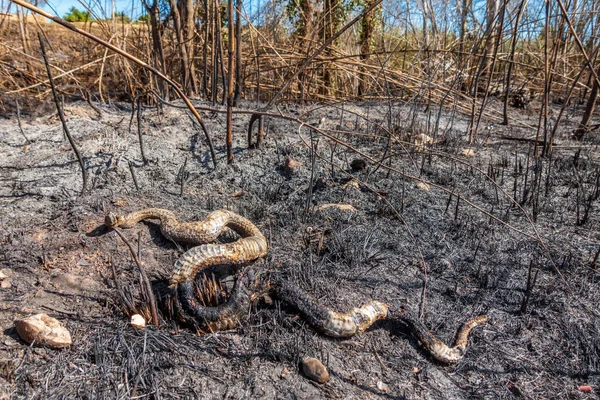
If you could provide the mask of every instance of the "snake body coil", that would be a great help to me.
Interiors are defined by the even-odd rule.
[[[114,214],[106,215],[105,224],[110,227],[130,228],[142,220],[147,219],[159,219],[161,232],[164,236],[173,241],[194,244],[202,244],[187,251],[176,261],[169,283],[172,288],[185,280],[193,280],[196,274],[203,268],[214,265],[238,265],[252,261],[265,255],[267,251],[267,243],[265,237],[251,221],[235,213],[225,210],[218,210],[211,213],[203,220],[199,222],[179,222],[173,213],[167,210],[156,208],[150,208],[131,213],[125,216],[118,216]],[[224,244],[212,244],[228,227],[242,237],[235,242]]]
[[[387,317],[388,311],[387,305],[377,301],[372,301],[359,308],[354,308],[346,313],[341,313],[333,311],[318,303],[305,293],[297,286],[286,280],[276,277],[273,284],[274,291],[278,297],[299,311],[309,324],[322,333],[328,336],[342,338],[350,337],[356,334],[361,333],[373,324],[377,320]]]
[[[257,259],[267,254],[267,243],[265,237],[251,221],[227,210],[214,211],[200,222],[179,222],[171,211],[157,208],[149,208],[121,216],[110,214],[105,217],[105,224],[109,227],[131,228],[140,221],[146,219],[159,219],[162,234],[172,241],[199,245],[188,250],[176,261],[169,282],[170,288],[175,290],[174,308],[180,319],[201,329],[211,331],[232,329],[238,326],[240,321],[249,311],[253,295],[270,289],[283,301],[299,311],[309,324],[325,335],[338,338],[346,338],[363,332],[378,320],[389,317],[388,305],[377,301],[371,301],[346,313],[333,311],[318,303],[294,284],[276,274],[271,281],[258,279],[251,269],[239,275],[232,293],[226,303],[215,307],[201,306],[195,297],[193,284],[196,274],[204,268],[215,265],[240,265]],[[401,312],[397,317],[407,325],[412,333],[433,358],[443,363],[450,364],[460,361],[465,355],[470,330],[487,320],[487,316],[480,316],[467,321],[458,332],[454,346],[450,347],[434,337],[421,322]],[[223,244],[207,243],[214,241],[229,228],[242,237],[235,242]]]

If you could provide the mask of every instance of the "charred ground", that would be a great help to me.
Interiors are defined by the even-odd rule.
[[[82,153],[90,176],[90,189],[82,196],[79,167],[54,115],[25,120],[23,130],[32,143],[26,144],[15,119],[0,121],[3,133],[0,139],[0,260],[11,285],[1,290],[0,396],[20,398],[138,398],[246,398],[585,398],[576,386],[587,384],[598,390],[600,361],[598,272],[594,263],[599,241],[597,138],[575,143],[566,135],[554,145],[552,158],[536,164],[531,157],[532,142],[510,140],[534,137],[533,129],[490,126],[473,147],[476,155],[464,158],[466,121],[451,113],[442,118],[440,139],[432,151],[416,152],[414,146],[392,143],[392,168],[459,193],[461,200],[433,186],[429,191],[416,187],[416,182],[368,163],[367,169],[354,173],[350,167],[357,154],[291,122],[269,119],[263,149],[245,149],[246,116],[235,116],[235,163],[227,167],[224,158],[224,114],[204,114],[221,160],[214,170],[204,140],[184,111],[170,108],[143,111],[144,145],[150,164],[142,165],[135,122],[131,130],[128,106],[103,106],[100,114],[83,104],[67,106],[68,123]],[[110,211],[125,213],[145,207],[169,208],[185,220],[199,220],[212,210],[224,207],[248,217],[260,227],[269,241],[270,253],[257,267],[279,270],[325,304],[343,311],[374,298],[419,313],[423,289],[422,255],[428,267],[423,320],[442,340],[451,341],[457,327],[469,317],[488,312],[490,321],[474,332],[466,358],[456,366],[444,367],[427,358],[402,325],[392,320],[380,322],[363,334],[346,341],[322,337],[279,303],[259,303],[239,330],[199,336],[168,321],[142,331],[129,327],[116,291],[112,269],[135,303],[141,305],[138,274],[125,246],[114,233],[102,231],[103,216]],[[333,135],[376,159],[385,158],[388,139],[376,124],[388,125],[388,104],[355,104],[342,107],[290,106],[281,110],[327,130]],[[72,333],[73,347],[60,351],[29,347],[19,340],[13,328],[13,319],[42,311],[63,321]],[[139,235],[142,260],[152,281],[165,280],[180,251],[161,236],[156,224],[144,223],[124,233],[135,244]],[[397,132],[413,132],[406,140],[428,131],[427,113],[393,105],[391,109]],[[326,385],[315,385],[302,376],[297,363],[305,356],[314,356],[325,362],[333,379]],[[529,216],[532,212],[532,194],[537,192],[534,182],[540,182],[535,225],[510,199],[515,195]],[[522,311],[530,266],[535,281],[526,309]],[[330,203],[351,204],[357,211],[317,208]],[[291,174],[282,167],[287,156],[301,163]],[[512,229],[471,206],[467,201],[510,225]],[[522,122],[537,117],[523,113]],[[347,184],[354,176],[360,184]],[[484,174],[496,179],[497,188]],[[132,181],[133,168],[139,191]]]

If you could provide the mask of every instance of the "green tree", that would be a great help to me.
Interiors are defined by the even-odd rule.
[[[115,20],[122,23],[127,24],[131,22],[131,21],[130,17],[126,15],[123,11],[119,12],[116,12],[114,16]]]
[[[91,21],[94,19],[93,18],[90,13],[91,12],[78,10],[76,7],[71,7],[70,11],[63,17],[63,19],[69,22],[84,22]]]

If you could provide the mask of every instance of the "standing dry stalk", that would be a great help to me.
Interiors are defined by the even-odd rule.
[[[142,96],[140,95],[137,99],[137,126],[140,148],[141,155],[143,162],[143,164],[146,165],[148,164],[148,160],[145,155],[142,134]]]
[[[503,107],[503,125],[508,125],[508,108],[509,98],[511,87],[512,73],[514,66],[515,55],[517,44],[519,25],[520,20],[527,0],[522,0],[519,6],[517,13],[516,19],[514,25],[514,29],[512,33],[512,38],[509,58],[508,59],[508,69],[506,75],[506,84],[504,96]]]
[[[139,187],[133,164],[132,165],[131,161],[128,161],[128,164],[136,190],[139,191]]]
[[[242,79],[241,74],[241,63],[242,59],[241,46],[241,34],[242,30],[241,21],[241,12],[243,5],[243,0],[237,0],[236,7],[235,34],[235,86],[233,103],[234,107],[238,105],[241,95],[242,88],[241,87],[241,83]]]
[[[20,108],[19,103],[17,99],[15,99],[16,110],[17,114],[17,119],[18,125],[20,132],[25,139],[26,140],[26,144],[31,144],[32,142],[28,139],[23,130],[20,115]]]
[[[526,285],[525,294],[519,312],[521,314],[525,314],[534,288],[536,283],[539,270],[536,270],[534,275],[533,272],[533,259],[529,265]]]
[[[185,183],[187,179],[188,174],[186,170],[187,164],[187,157],[186,157],[182,166],[180,169],[180,174],[179,172],[180,180],[180,196],[183,196],[184,192]]]
[[[63,111],[59,101],[58,96],[47,57],[44,42],[41,33],[38,32],[38,36],[41,52],[43,57],[51,88],[55,104],[57,108],[57,111],[63,127],[63,130],[77,158],[81,168],[83,181],[81,193],[82,195],[85,191],[87,186],[87,172],[85,168],[84,162],[67,126]]]
[[[233,162],[232,144],[233,132],[232,133],[233,125],[232,119],[234,98],[234,45],[235,41],[234,37],[233,10],[233,0],[228,0],[227,17],[228,15],[228,74],[227,97],[227,116],[226,129],[227,163],[229,164]]]

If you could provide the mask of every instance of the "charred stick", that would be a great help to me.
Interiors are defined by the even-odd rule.
[[[446,205],[445,209],[445,213],[447,213],[453,196],[452,197],[452,193],[449,193],[449,195]]]
[[[49,62],[46,54],[44,42],[41,33],[38,32],[38,36],[41,52],[43,57],[51,88],[53,96],[57,109],[58,114],[62,124],[64,132],[77,158],[81,168],[82,174],[83,185],[81,193],[85,192],[87,184],[87,174],[83,160],[79,151],[71,135],[66,123],[62,108],[59,102],[58,96],[52,75]]]
[[[129,162],[128,160],[128,164],[136,190],[139,191],[139,187],[138,182],[136,176],[134,167],[130,160]]]
[[[144,166],[148,164],[148,161],[145,155],[142,134],[142,98],[140,95],[137,100],[137,127],[140,147],[141,155],[143,162]]]
[[[536,270],[535,274],[532,274],[533,266],[533,259],[529,265],[527,281],[525,293],[525,297],[523,299],[520,310],[520,314],[524,314],[526,312],[529,301],[534,287],[536,283],[539,270]]]
[[[252,114],[249,122],[248,131],[248,148],[260,148],[264,134],[264,120],[262,115],[258,114]],[[259,124],[258,129],[256,142],[255,145],[252,141],[252,133],[254,124],[257,119]]]
[[[128,308],[130,312],[137,313],[137,311],[134,306],[125,295],[119,282],[114,264],[111,259],[110,263],[114,282],[115,286],[123,304]]]
[[[457,202],[455,208],[455,221],[457,220],[458,216],[460,200],[460,194],[458,194],[457,198]]]
[[[129,133],[131,133],[133,121],[134,116],[136,112],[136,109],[137,97],[136,97],[132,99],[132,107],[129,124]]]
[[[184,161],[184,163],[180,170],[180,196],[183,196],[184,191],[184,187],[186,180],[186,172],[187,160],[187,156]]]
[[[137,248],[137,256],[140,261],[141,261],[141,233],[142,232],[138,231]]]
[[[518,184],[517,182],[519,174],[518,171],[517,154],[515,154],[515,163],[514,174],[513,193],[513,200],[514,198],[513,207],[514,207],[518,201],[517,196],[517,188]]]
[[[227,108],[226,131],[226,140],[227,162],[229,164],[233,162],[232,142],[233,136],[233,122],[232,120],[234,100],[234,76],[235,60],[234,45],[235,41],[234,34],[234,25],[233,21],[234,9],[233,0],[228,0],[227,5],[228,29],[228,67],[227,92]]]
[[[316,154],[318,146],[318,140],[315,144],[313,132],[312,128],[310,132],[311,146],[311,173],[305,209],[304,217],[306,218],[308,215],[310,207],[310,203],[312,199],[313,191],[314,179],[316,163],[316,158],[317,158]]]
[[[17,113],[17,117],[18,125],[20,132],[25,139],[26,140],[26,144],[28,144],[32,143],[26,136],[22,127],[20,115],[20,107],[17,99],[15,99],[16,109]]]
[[[600,255],[600,245],[598,249],[596,252],[592,262],[590,266],[590,268],[595,269],[596,263]]]

